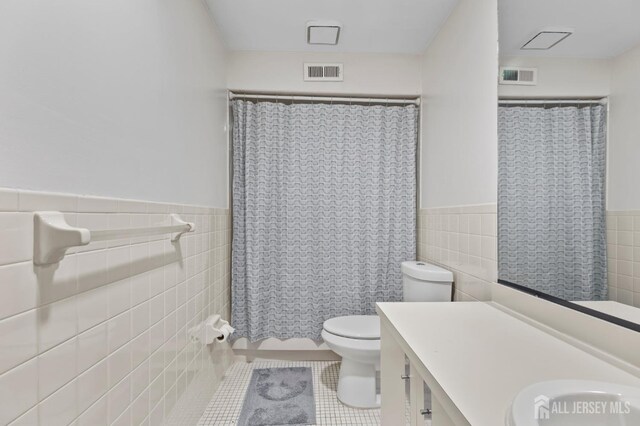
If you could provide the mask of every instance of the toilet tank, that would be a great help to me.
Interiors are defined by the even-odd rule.
[[[406,261],[401,263],[401,269],[403,277],[403,300],[406,302],[430,302],[451,301],[452,295],[452,290],[453,276],[452,272],[438,266],[419,261]]]

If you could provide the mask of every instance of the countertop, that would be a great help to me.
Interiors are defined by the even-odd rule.
[[[383,326],[387,326],[396,340],[404,343],[405,351],[412,362],[422,365],[470,424],[474,426],[496,426],[505,424],[505,418],[515,395],[524,387],[535,382],[558,379],[580,379],[605,381],[640,387],[639,378],[615,366],[499,309],[492,302],[445,302],[403,303],[377,303],[377,310]]]
[[[575,303],[622,319],[640,324],[640,308],[639,308],[614,301],[576,301]]]

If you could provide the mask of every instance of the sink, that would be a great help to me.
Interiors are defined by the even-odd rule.
[[[640,387],[636,387],[596,381],[572,380],[558,380],[535,383],[525,388],[517,394],[507,415],[507,425],[512,426],[635,426],[640,425]]]

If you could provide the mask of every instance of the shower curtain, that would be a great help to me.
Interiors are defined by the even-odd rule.
[[[385,106],[313,104],[291,104],[234,100],[232,104],[233,116],[233,229],[232,255],[232,320],[238,336],[254,341],[266,338],[310,338],[319,340],[323,322],[330,318],[343,315],[374,314],[376,301],[400,301],[402,297],[401,262],[415,258],[417,107],[413,106]]]
[[[564,299],[575,301],[607,299],[606,231],[605,216],[606,116],[606,108],[601,105],[546,107],[536,106],[499,106],[499,174],[498,206],[499,278]]]

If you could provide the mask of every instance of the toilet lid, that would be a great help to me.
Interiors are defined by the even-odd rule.
[[[332,334],[343,337],[355,339],[370,340],[380,339],[380,322],[378,316],[374,315],[356,315],[354,316],[346,316],[333,318],[324,322],[324,330]]]

